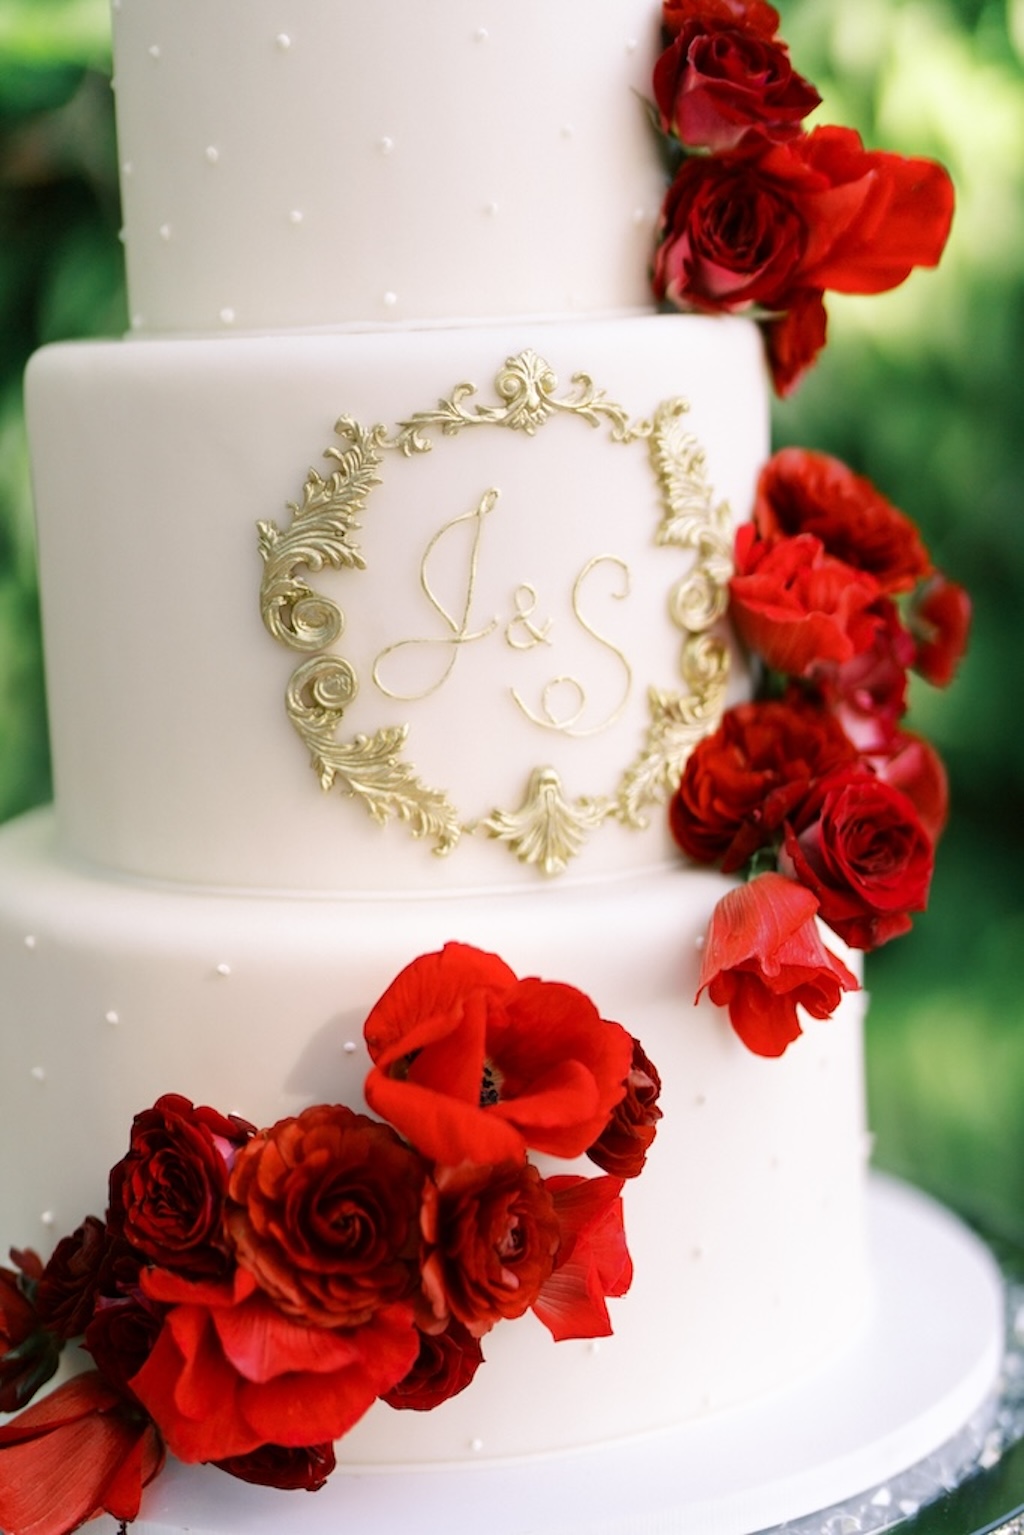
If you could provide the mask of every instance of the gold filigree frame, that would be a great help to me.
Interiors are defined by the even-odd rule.
[[[272,521],[257,524],[263,569],[260,596],[262,621],[275,640],[304,656],[290,679],[286,700],[288,716],[307,748],[324,791],[338,785],[378,822],[404,821],[414,836],[432,840],[436,854],[449,854],[464,834],[486,834],[511,850],[518,859],[551,876],[564,870],[598,827],[608,820],[630,827],[644,827],[650,806],[666,802],[696,742],[716,727],[723,713],[729,662],[726,646],[712,631],[727,609],[727,585],[732,572],[729,506],[715,501],[707,479],[703,449],[686,427],[687,404],[677,398],[660,404],[651,419],[633,420],[582,372],[572,376],[573,393],[560,397],[553,368],[531,350],[509,357],[495,378],[496,404],[479,403],[475,386],[463,382],[433,410],[416,412],[390,433],[380,424],[367,428],[345,415],[334,428],[339,441],[324,454],[333,467],[327,476],[311,469],[285,530]],[[298,572],[366,569],[357,539],[370,494],[379,483],[384,454],[396,451],[409,458],[432,451],[434,432],[446,438],[483,425],[534,434],[554,416],[572,416],[593,427],[607,426],[613,443],[646,443],[663,506],[655,543],[695,553],[692,569],[669,593],[670,614],[681,635],[680,692],[648,691],[649,723],[636,755],[610,793],[569,799],[553,767],[534,768],[520,805],[466,821],[444,791],[424,784],[404,754],[409,732],[404,724],[341,740],[342,717],[360,687],[353,665],[329,649],[343,632],[346,618],[336,603],[314,591]]]

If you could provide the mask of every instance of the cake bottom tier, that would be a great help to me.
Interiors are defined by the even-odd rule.
[[[0,1192],[2,1245],[48,1249],[90,1213],[103,1215],[108,1169],[123,1155],[133,1115],[170,1091],[265,1125],[317,1101],[360,1106],[367,1065],[361,1026],[374,1001],[406,963],[452,939],[498,953],[518,973],[571,983],[639,1038],[661,1074],[663,1119],[644,1174],[625,1189],[625,1221],[635,1278],[627,1296],[610,1303],[613,1337],[556,1343],[532,1315],[500,1325],[484,1338],[485,1362],[469,1389],[430,1413],[397,1412],[378,1403],[343,1442],[344,1462],[373,1467],[474,1461],[565,1450],[660,1430],[790,1385],[835,1357],[864,1328],[871,1296],[863,1220],[866,1151],[859,996],[849,997],[833,1021],[813,1023],[780,1061],[755,1058],[735,1038],[724,1011],[695,1002],[701,937],[726,880],[683,868],[563,889],[354,900],[210,892],[115,880],[66,865],[55,845],[51,815],[38,811],[0,833],[0,1164],[9,1170]]]

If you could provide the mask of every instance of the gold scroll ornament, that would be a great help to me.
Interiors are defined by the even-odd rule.
[[[415,413],[391,434],[380,424],[367,428],[345,415],[335,425],[339,443],[326,449],[330,474],[309,470],[300,502],[289,503],[290,525],[259,522],[259,548],[263,564],[260,599],[263,622],[275,640],[307,657],[295,669],[286,692],[287,713],[307,748],[324,791],[338,785],[378,822],[403,821],[415,837],[430,839],[436,854],[449,854],[464,833],[490,836],[545,874],[558,874],[579,853],[593,831],[606,821],[643,828],[648,807],[666,802],[695,744],[718,725],[723,709],[729,661],[725,645],[711,631],[727,608],[727,584],[732,572],[729,508],[715,501],[706,477],[704,451],[685,427],[686,403],[676,398],[659,404],[652,419],[631,421],[623,407],[608,400],[585,373],[573,375],[574,392],[560,398],[553,368],[530,350],[508,358],[495,380],[497,403],[479,403],[474,385],[461,383],[435,409]],[[342,739],[344,713],[359,689],[353,665],[330,649],[346,625],[338,604],[314,591],[300,573],[367,568],[356,538],[387,452],[411,458],[433,450],[433,432],[447,438],[478,427],[504,428],[532,436],[555,416],[573,417],[594,428],[606,424],[613,444],[645,443],[660,492],[663,514],[654,535],[656,544],[694,552],[693,568],[669,592],[669,611],[682,636],[680,659],[681,691],[648,690],[649,722],[636,754],[609,792],[569,798],[555,769],[540,764],[532,771],[520,805],[466,821],[445,791],[424,784],[404,754],[410,729],[401,724]]]

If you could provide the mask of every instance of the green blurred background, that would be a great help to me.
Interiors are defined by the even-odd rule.
[[[816,82],[826,100],[816,119],[856,125],[870,146],[937,156],[949,166],[958,188],[958,218],[943,266],[882,299],[830,301],[830,345],[796,398],[777,408],[775,440],[823,448],[848,460],[920,523],[938,564],[973,591],[977,616],[969,657],[951,693],[915,692],[911,723],[937,743],[951,771],[955,813],[941,851],[931,907],[910,936],[869,958],[871,1107],[878,1161],[942,1195],[994,1233],[1024,1242],[1024,911],[1018,873],[1024,848],[1024,738],[1020,726],[1024,576],[1024,442],[1020,379],[1024,343],[1024,0],[782,0],[783,30],[798,68]],[[107,0],[0,0],[0,821],[49,797],[49,776],[29,482],[21,414],[21,375],[28,353],[47,341],[73,336],[118,335],[125,327],[109,64]]]

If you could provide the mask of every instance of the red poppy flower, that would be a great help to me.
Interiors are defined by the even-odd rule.
[[[796,1008],[801,1007],[817,1019],[831,1017],[844,991],[858,989],[857,979],[837,957],[824,947],[815,920],[819,902],[808,889],[778,873],[766,873],[729,892],[714,909],[704,949],[697,999],[705,989],[714,1004],[727,1007],[733,1028],[750,1050],[762,1056],[780,1056],[802,1031]]]
[[[531,1309],[556,1340],[609,1336],[612,1331],[606,1300],[627,1293],[632,1280],[632,1264],[626,1243],[621,1195],[622,1179],[609,1176],[590,1178],[561,1174],[545,1180],[561,1227],[561,1241],[553,1273],[543,1286]]]
[[[624,1090],[632,1056],[632,1039],[620,1025],[602,1019],[591,1000],[570,985],[520,978],[498,957],[455,942],[437,953],[420,956],[398,976],[369,1014],[364,1033],[374,1065],[364,1086],[367,1103],[425,1155],[441,1164],[523,1162],[527,1147],[565,1157],[580,1155],[600,1135]]]

